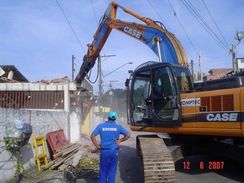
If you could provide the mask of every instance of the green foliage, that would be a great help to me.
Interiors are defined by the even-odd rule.
[[[90,168],[95,168],[96,169],[98,167],[99,161],[98,159],[81,159],[79,165],[78,169],[79,168],[83,169]]]

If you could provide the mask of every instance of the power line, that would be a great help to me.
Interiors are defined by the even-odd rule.
[[[218,31],[222,38],[225,42],[226,45],[229,45],[222,33],[214,18],[212,15],[212,14],[209,9],[207,5],[204,0],[202,0],[203,3],[208,12],[208,13],[210,16],[210,17]]]
[[[221,39],[220,41],[220,39],[213,30],[209,27],[205,21],[200,15],[191,3],[191,2],[184,0],[182,0],[183,4],[195,18],[210,35],[221,47],[227,50],[230,50],[227,48],[229,47],[225,45]]]
[[[225,46],[222,42],[218,37],[207,24],[204,20],[199,14],[192,4],[191,3],[191,2],[184,0],[183,1],[183,3],[185,6],[196,19],[202,26],[210,35],[213,39],[215,39],[224,49],[225,47]]]
[[[211,28],[206,22],[200,15],[189,0],[188,0],[189,6],[190,4],[190,8],[192,8],[195,13],[200,20],[201,21],[202,21],[205,26],[209,31],[211,34],[212,32],[213,37],[215,37],[220,44],[224,46],[222,47],[225,48],[227,50],[229,50],[228,45],[225,45],[225,44],[218,36]],[[188,1],[184,0],[185,1],[187,2]]]
[[[79,44],[81,48],[84,52],[86,52],[85,49],[81,43],[81,41],[75,31],[72,25],[66,15],[64,11],[64,10],[61,5],[58,1],[59,0],[55,0],[58,6],[65,18],[67,23],[69,26],[75,38]]]
[[[155,13],[158,15],[164,26],[165,27],[166,27],[163,19],[159,12],[155,9],[152,3],[148,0],[147,1]]]
[[[94,2],[95,1],[91,0],[91,3],[93,12],[95,19],[96,23],[98,24],[99,21],[98,20],[95,9]]]
[[[170,1],[171,0],[168,0],[169,3],[174,13],[174,15],[177,19],[181,27],[186,35],[187,38],[191,45],[193,49],[197,52],[197,50],[195,46],[189,36],[181,21],[177,15],[173,5]]]

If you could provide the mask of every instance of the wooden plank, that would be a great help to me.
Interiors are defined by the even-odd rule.
[[[78,165],[81,158],[84,153],[84,149],[83,151],[80,147],[79,150],[75,155],[72,162],[72,166],[75,167]]]
[[[67,164],[61,164],[63,165],[59,166],[58,170],[63,171],[70,165]]]
[[[84,152],[81,148],[81,146],[78,150],[77,148],[77,151],[73,151],[75,152],[74,154],[72,153],[74,155],[69,156],[69,158],[65,160],[61,166],[60,165],[58,169],[61,171],[65,170],[65,168],[66,168],[70,165],[74,166],[75,168],[79,163],[80,159],[84,153]]]
[[[65,168],[66,168],[73,163],[72,162],[72,161],[77,153],[79,152],[77,150],[76,152],[63,162],[64,163],[60,166],[59,167],[58,169],[61,171],[65,170]]]
[[[80,146],[78,143],[77,145],[73,147],[63,151],[62,157],[63,157],[72,152],[75,150],[78,150]]]
[[[64,161],[65,164],[69,164],[70,166],[72,163],[72,161],[75,155],[78,151],[78,149],[76,150],[73,152],[72,152],[71,156],[70,154],[68,159]]]
[[[54,154],[53,157],[55,159],[58,157],[63,157],[73,151],[79,148],[81,146],[78,144],[73,145],[75,146],[71,146],[68,148],[61,150],[63,151],[59,151],[59,152]]]
[[[62,147],[58,148],[56,152],[58,152],[63,151],[63,150],[68,148],[77,144],[78,143],[72,143],[70,144],[65,145]]]
[[[45,169],[49,169],[52,165],[56,164],[54,163],[58,161],[58,159],[54,159],[56,160],[51,161],[47,164],[46,165],[42,165],[42,169],[47,170]]]
[[[53,169],[51,170],[55,169],[61,165],[65,160],[69,158],[69,156],[68,156],[64,158],[58,158],[58,161],[53,164],[50,168],[51,169]]]
[[[60,158],[57,159],[59,159],[58,162],[57,162],[53,165],[52,165],[50,169],[54,169],[58,167],[65,161],[71,157],[69,156],[71,156],[77,152],[78,151],[74,151],[72,152],[68,155],[68,156]]]

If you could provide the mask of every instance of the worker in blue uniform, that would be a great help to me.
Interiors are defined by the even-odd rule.
[[[109,112],[108,115],[108,121],[102,123],[97,126],[94,130],[91,135],[91,139],[96,148],[96,152],[100,152],[100,165],[99,178],[98,183],[115,183],[115,179],[118,161],[119,151],[119,147],[121,143],[122,142],[127,140],[131,137],[130,136],[129,132],[120,125],[115,122],[118,116],[116,112]],[[100,135],[101,140],[99,145],[95,136]],[[120,134],[124,135],[122,136],[124,137],[120,138]]]

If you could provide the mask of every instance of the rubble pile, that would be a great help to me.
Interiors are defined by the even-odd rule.
[[[80,168],[78,169],[88,167],[87,165],[89,165],[97,164],[99,157],[96,153],[92,153],[92,147],[91,142],[87,139],[82,139],[82,144],[80,143],[74,143],[66,145],[58,149],[53,156],[54,159],[51,161],[46,165],[42,166],[43,170],[49,169],[54,170],[58,170],[63,171],[68,167],[70,166]],[[85,162],[87,163],[83,164],[87,166],[80,166],[81,162]]]
[[[87,157],[85,157],[81,159],[78,166],[77,167],[77,176],[81,178],[87,178],[94,179],[98,178],[99,170],[99,160],[97,159],[90,159]]]

